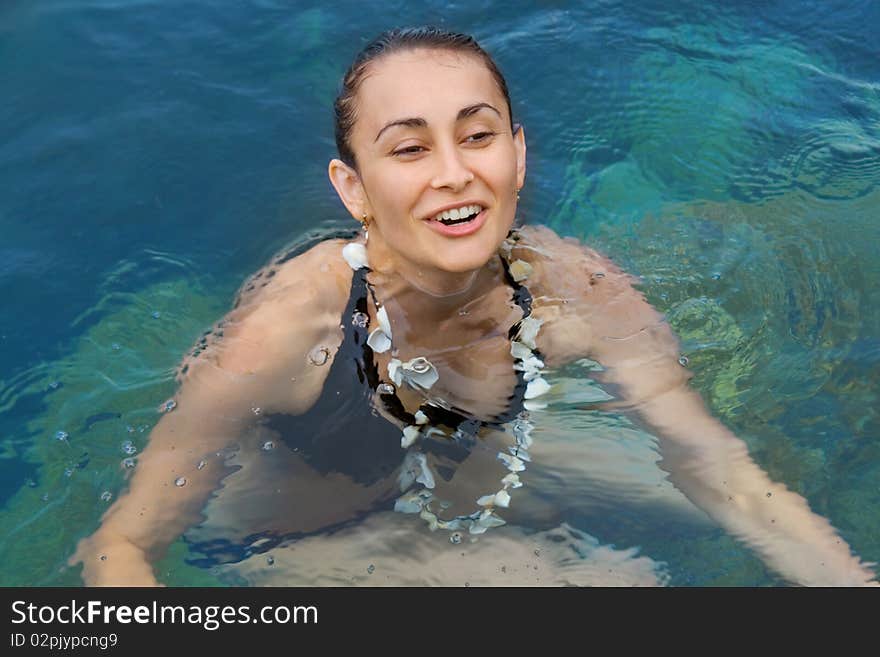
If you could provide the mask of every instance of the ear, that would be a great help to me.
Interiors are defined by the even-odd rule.
[[[515,124],[515,128],[513,136],[516,156],[517,176],[517,188],[523,187],[526,171],[526,146],[524,132],[524,127],[520,124]]]
[[[364,189],[358,173],[339,159],[334,159],[329,162],[328,171],[330,181],[342,201],[352,216],[358,221],[362,221],[364,214],[370,215],[371,213]]]

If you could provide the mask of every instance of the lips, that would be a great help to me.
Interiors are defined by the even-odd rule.
[[[468,221],[459,221],[458,223],[446,224],[436,219],[436,216],[425,220],[429,227],[440,234],[449,237],[461,237],[472,234],[480,229],[485,222],[488,214],[488,209],[484,208],[481,212]]]

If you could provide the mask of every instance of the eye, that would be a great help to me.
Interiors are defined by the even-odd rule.
[[[395,156],[408,155],[412,155],[417,154],[423,150],[424,150],[422,146],[413,145],[396,150],[391,153]]]
[[[489,131],[482,131],[466,137],[466,141],[470,143],[477,143],[488,140],[489,138],[494,137],[496,133]]]

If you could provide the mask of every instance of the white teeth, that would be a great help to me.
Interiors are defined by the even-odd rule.
[[[444,211],[437,214],[433,219],[437,221],[447,220],[458,220],[464,217],[476,214],[482,211],[482,207],[478,205],[468,205],[462,207]]]

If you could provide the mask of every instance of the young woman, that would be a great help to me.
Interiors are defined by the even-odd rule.
[[[674,336],[626,275],[604,257],[543,227],[513,228],[519,191],[526,175],[525,131],[514,123],[506,83],[492,60],[470,37],[424,28],[387,32],[361,51],[345,78],[336,106],[338,158],[331,161],[328,175],[342,202],[364,230],[355,240],[330,239],[255,276],[222,326],[222,335],[183,367],[176,408],[158,422],[125,495],[120,497],[75,555],[87,584],[156,584],[151,565],[184,530],[207,553],[233,552],[232,561],[278,546],[273,565],[288,584],[365,582],[364,564],[372,557],[384,583],[653,583],[664,579],[651,560],[608,549],[567,526],[547,532],[562,515],[540,492],[561,471],[576,473],[585,458],[572,443],[540,442],[542,397],[553,385],[553,369],[586,357],[602,366],[596,376],[621,408],[656,434],[670,479],[679,491],[792,583],[853,585],[873,583],[873,574],[802,497],[773,482],[749,457],[744,444],[711,416],[688,385]],[[546,572],[499,575],[499,554],[519,563],[543,546],[550,552],[561,537],[592,559],[549,558]],[[259,570],[252,558],[240,572],[259,583]],[[578,497],[575,473],[570,494]]]

